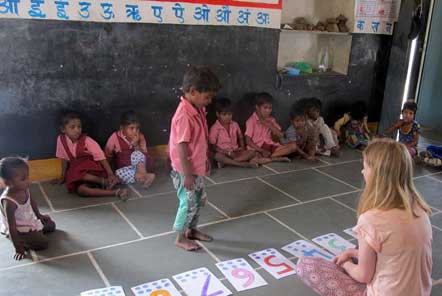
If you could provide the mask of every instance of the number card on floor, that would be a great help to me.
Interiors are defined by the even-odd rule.
[[[312,239],[312,241],[323,247],[332,253],[336,255],[350,248],[355,248],[356,246],[338,235],[334,233],[329,233]]]
[[[333,258],[335,256],[326,251],[318,247],[307,241],[303,240],[299,240],[283,247],[281,248],[285,251],[299,258],[300,256],[313,257],[322,258],[326,260],[331,261]]]
[[[139,285],[135,287],[131,288],[132,292],[137,296],[181,296],[180,292],[176,288],[173,284],[169,279],[163,279],[156,281],[147,283]]]
[[[175,280],[188,296],[223,296],[232,295],[231,291],[224,286],[219,279],[214,276],[207,268],[200,268],[173,276],[174,281]]]
[[[289,260],[276,250],[274,249],[268,249],[250,254],[248,255],[274,277],[278,279],[291,275],[296,274],[296,265]]]
[[[357,239],[357,234],[353,231],[353,227],[351,228],[350,228],[343,230],[343,232]]]
[[[125,294],[123,288],[120,286],[114,286],[110,287],[104,288],[89,290],[81,293],[80,296],[125,296]]]
[[[238,291],[242,291],[251,289],[267,285],[267,283],[254,269],[244,258],[238,258],[218,263],[216,265],[224,275],[227,279],[234,287]]]

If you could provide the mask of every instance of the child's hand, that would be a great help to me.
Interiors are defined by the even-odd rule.
[[[26,257],[25,250],[25,249],[22,243],[20,242],[16,248],[16,254],[14,255],[14,259],[18,261],[24,259]]]
[[[195,183],[195,177],[192,175],[186,175],[188,176],[184,176],[184,187],[188,190],[193,190]]]
[[[41,214],[39,218],[43,224],[47,224],[48,223],[53,222],[49,215],[45,215]]]
[[[346,250],[335,257],[333,258],[333,262],[339,266],[343,266],[341,265],[348,261],[351,260],[352,256],[351,252],[348,250]]]
[[[401,128],[404,122],[402,119],[398,121],[397,121],[395,125],[395,128],[399,129],[400,128]]]

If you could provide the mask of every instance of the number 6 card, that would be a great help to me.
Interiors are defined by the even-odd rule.
[[[244,258],[240,258],[230,260],[218,263],[216,265],[224,275],[227,279],[234,287],[238,291],[242,291],[251,289],[267,285],[267,283],[250,265]]]
[[[182,296],[173,284],[169,279],[162,279],[157,281],[156,281],[139,285],[135,287],[131,288],[132,291],[135,295],[140,296]]]
[[[275,249],[268,249],[250,254],[249,256],[274,277],[278,279],[291,275],[296,274],[296,265],[285,257]]]

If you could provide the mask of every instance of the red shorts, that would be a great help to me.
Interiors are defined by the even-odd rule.
[[[272,144],[265,143],[260,147],[263,149],[267,151],[268,151],[273,154],[279,146]]]

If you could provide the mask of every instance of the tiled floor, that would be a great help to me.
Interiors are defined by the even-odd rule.
[[[112,198],[82,198],[67,194],[64,188],[46,183],[32,185],[31,191],[43,211],[50,214],[57,223],[58,231],[50,236],[51,242],[48,250],[35,254],[33,258],[17,262],[12,259],[13,250],[9,241],[0,238],[0,295],[79,295],[81,291],[112,285],[122,285],[127,295],[133,295],[130,288],[136,285],[167,277],[199,267],[208,267],[219,279],[223,277],[214,264],[219,261],[241,257],[247,258],[249,253],[271,247],[279,249],[285,256],[290,257],[280,247],[299,239],[311,239],[318,235],[335,232],[350,240],[350,236],[341,231],[356,224],[355,208],[357,199],[363,185],[361,153],[356,151],[345,151],[341,159],[325,158],[315,163],[297,160],[290,163],[275,163],[257,170],[251,169],[226,168],[214,171],[211,177],[207,179],[209,203],[202,211],[201,222],[203,229],[214,236],[215,242],[204,244],[204,249],[191,254],[173,246],[174,236],[171,228],[177,204],[177,200],[170,180],[166,174],[158,176],[155,185],[147,191],[135,186],[131,188],[131,199],[125,203]],[[434,227],[434,264],[433,279],[442,279],[442,184],[442,172],[417,166],[416,185],[434,210],[431,220]],[[275,280],[255,263],[248,260],[267,281],[270,285],[234,295],[294,295],[311,296],[316,294],[294,276],[280,280]],[[433,296],[442,295],[442,284],[434,287]],[[223,283],[233,292],[233,288],[224,278]]]

